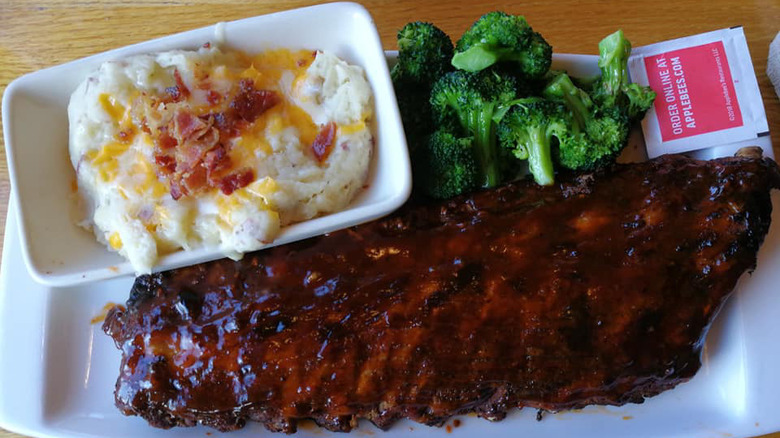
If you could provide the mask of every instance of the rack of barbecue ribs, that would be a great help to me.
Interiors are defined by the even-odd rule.
[[[385,429],[398,419],[407,418],[430,425],[442,425],[450,416],[472,412],[491,420],[501,420],[511,408],[524,407],[556,411],[598,404],[638,403],[691,378],[700,367],[700,353],[708,326],[742,274],[755,268],[757,251],[771,223],[770,189],[780,186],[778,166],[769,159],[735,157],[702,162],[679,156],[666,156],[643,163],[622,165],[594,174],[559,176],[558,184],[544,188],[526,180],[436,204],[408,206],[381,220],[292,244],[250,254],[238,262],[226,259],[137,278],[127,304],[113,308],[103,326],[123,354],[115,395],[116,404],[124,414],[141,416],[156,427],[205,425],[224,431],[240,428],[248,421],[259,421],[272,431],[294,432],[298,421],[307,418],[332,431],[350,431],[362,417]]]

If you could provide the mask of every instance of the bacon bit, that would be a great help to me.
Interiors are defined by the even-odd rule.
[[[166,104],[174,102],[179,102],[185,99],[189,96],[190,92],[184,83],[178,70],[179,69],[174,69],[174,77],[177,85],[165,88],[165,96],[161,100],[162,103]]]
[[[220,144],[216,147],[207,153],[202,163],[207,173],[207,179],[209,186],[217,188],[221,187],[223,178],[229,177],[230,168],[232,163],[224,146]]]
[[[330,122],[322,127],[312,144],[311,148],[317,160],[321,163],[329,156],[333,148],[333,144],[337,127],[335,122]]]
[[[203,160],[203,164],[210,175],[211,173],[216,171],[229,165],[230,161],[226,151],[223,145],[217,145],[216,147],[207,152]]]
[[[210,48],[211,46],[210,42],[205,42],[207,43],[204,43],[202,47],[205,48]]]
[[[247,122],[251,123],[257,119],[260,115],[280,102],[281,100],[276,92],[268,90],[259,90],[255,89],[253,81],[249,79],[243,79],[239,82],[240,90],[234,99],[230,104],[230,108],[235,111],[238,116]]]
[[[198,165],[190,172],[184,174],[182,179],[185,186],[188,192],[193,193],[198,191],[207,185],[207,176],[206,169],[202,166]]]
[[[213,90],[209,90],[206,95],[207,101],[208,101],[210,105],[215,105],[219,103],[222,99],[222,98],[221,94]]]
[[[174,148],[178,145],[178,141],[169,134],[167,127],[162,127],[160,131],[160,135],[157,142],[160,149],[165,150],[169,149]]]
[[[155,163],[159,168],[163,175],[168,175],[174,173],[176,169],[176,161],[174,157],[167,155],[154,155]]]
[[[192,137],[198,138],[205,133],[209,126],[208,122],[194,116],[190,113],[185,111],[177,111],[172,120],[172,125],[169,130],[178,141],[182,142]]]
[[[185,98],[189,96],[190,95],[190,91],[184,83],[178,70],[179,69],[174,69],[174,76],[178,90],[182,95]]]
[[[155,163],[158,167],[158,174],[169,179],[171,195],[175,201],[191,193],[196,192],[211,184],[211,170],[217,168],[223,164],[227,156],[227,151],[219,144],[220,136],[219,130],[214,126],[215,117],[210,115],[199,117],[181,109],[176,111],[168,126],[161,128],[158,140],[158,150],[155,156]],[[208,163],[204,162],[208,157]],[[211,169],[207,169],[207,164]]]
[[[223,113],[218,113],[213,115],[214,124],[220,132],[221,138],[231,138],[238,135],[239,133],[238,129],[235,128],[235,120]]]
[[[158,176],[168,180],[172,199],[177,200],[207,188],[215,188],[227,195],[255,181],[254,171],[247,167],[236,170],[230,160],[227,140],[239,135],[245,124],[254,122],[261,114],[281,102],[281,96],[271,90],[257,90],[252,80],[244,79],[239,82],[237,91],[225,111],[199,116],[182,108],[175,108],[172,116],[167,124],[156,129],[154,133],[156,148],[154,159]],[[324,127],[313,147],[319,158],[324,160],[330,152],[335,134],[336,124]],[[177,85],[168,93],[179,100],[191,93],[184,84],[178,70],[173,70]],[[206,91],[206,98],[210,104],[216,106],[227,100],[227,96],[210,89],[207,85],[199,88]]]
[[[203,136],[196,138],[190,138],[180,145],[176,152],[176,159],[178,164],[184,172],[194,169],[204,158],[207,152],[216,146],[219,141],[219,132],[212,127],[207,130]]]
[[[223,194],[228,195],[232,194],[236,190],[245,187],[255,180],[254,171],[250,168],[243,168],[221,179],[219,183],[219,188]]]

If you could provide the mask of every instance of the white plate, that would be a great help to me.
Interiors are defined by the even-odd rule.
[[[780,430],[780,374],[776,371],[780,363],[780,349],[776,348],[780,333],[780,302],[775,295],[780,281],[780,211],[775,211],[770,232],[759,253],[758,267],[752,276],[745,276],[710,330],[702,357],[703,367],[692,380],[645,402],[618,407],[592,406],[579,411],[547,415],[537,423],[534,410],[512,411],[506,421],[495,423],[469,416],[459,418],[462,423],[449,434],[442,428],[432,428],[402,420],[385,434],[366,422],[351,435],[329,433],[309,425],[301,428],[298,437],[397,436],[435,437],[453,436],[534,437],[624,438],[629,437],[748,437]],[[161,430],[152,428],[142,419],[122,416],[113,405],[113,389],[119,369],[120,353],[98,325],[90,322],[107,303],[123,303],[127,298],[133,280],[126,278],[67,288],[53,288],[36,283],[27,272],[21,256],[16,199],[11,199],[0,278],[0,427],[24,434],[42,437],[171,438],[223,436],[229,438],[274,436],[255,423],[240,431],[224,434],[205,428]],[[593,72],[596,58],[582,56],[556,56],[556,65],[581,73]],[[775,207],[780,207],[780,192],[775,191],[772,196]]]
[[[364,68],[374,94],[376,146],[365,190],[343,211],[284,227],[271,246],[298,240],[371,220],[389,213],[399,207],[410,196],[411,180],[408,154],[392,85],[378,34],[372,19],[366,9],[356,3],[333,3],[244,19],[194,30],[110,51],[26,75],[10,83],[3,97],[3,123],[12,189],[20,201],[18,212],[22,238],[22,253],[34,279],[55,286],[66,286],[132,274],[132,266],[120,256],[98,243],[92,234],[75,225],[69,214],[73,204],[70,188],[75,176],[67,155],[68,143],[67,105],[71,94],[84,79],[104,62],[137,54],[179,49],[194,49],[207,42],[217,42],[224,47],[251,52],[277,47],[292,47],[328,50],[348,61]],[[219,248],[199,248],[189,251],[178,251],[160,258],[154,270],[164,270],[224,257]]]

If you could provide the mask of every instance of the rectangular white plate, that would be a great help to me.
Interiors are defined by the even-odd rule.
[[[780,359],[780,348],[776,348],[780,333],[780,302],[775,295],[780,281],[780,212],[773,213],[773,225],[759,253],[758,267],[752,275],[745,276],[710,330],[702,357],[703,367],[692,380],[645,402],[618,407],[592,406],[579,411],[545,415],[542,421],[536,422],[534,410],[514,410],[504,422],[495,423],[469,416],[459,418],[462,424],[447,435],[446,428],[432,428],[406,421],[398,422],[389,432],[382,432],[366,422],[351,435],[332,434],[308,425],[301,428],[298,437],[397,436],[435,437],[455,436],[536,437],[622,438],[627,437],[748,437],[780,430],[780,373],[776,372]],[[16,198],[10,203],[0,281],[0,427],[24,434],[42,437],[168,438],[215,437],[241,438],[275,436],[255,423],[240,431],[224,434],[205,428],[161,430],[149,427],[143,419],[122,416],[113,405],[113,388],[119,370],[120,354],[109,337],[103,334],[99,323],[90,323],[108,303],[125,303],[132,283],[129,278],[94,283],[79,287],[55,288],[37,284],[30,276],[21,258]],[[593,73],[596,58],[581,56],[557,56],[556,65],[581,74]],[[774,191],[773,200],[775,207],[780,207],[780,192]]]

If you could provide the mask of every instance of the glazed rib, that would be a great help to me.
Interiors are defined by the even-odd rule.
[[[294,432],[299,419],[310,418],[331,431],[349,431],[364,417],[383,428],[404,417],[430,425],[442,425],[450,416],[471,412],[495,421],[517,406],[557,411],[593,404],[639,403],[692,377],[700,367],[700,352],[707,327],[741,275],[755,267],[757,250],[769,228],[771,212],[770,190],[780,185],[777,164],[767,159],[731,158],[703,162],[680,157],[663,157],[646,163],[617,166],[608,173],[567,177],[551,188],[523,182],[434,205],[407,207],[385,219],[313,239],[252,254],[237,263],[228,259],[137,278],[126,306],[112,309],[103,327],[124,354],[115,393],[117,406],[127,415],[139,415],[157,427],[190,426],[200,423],[225,431],[242,427],[248,419],[261,422],[272,431]]]

